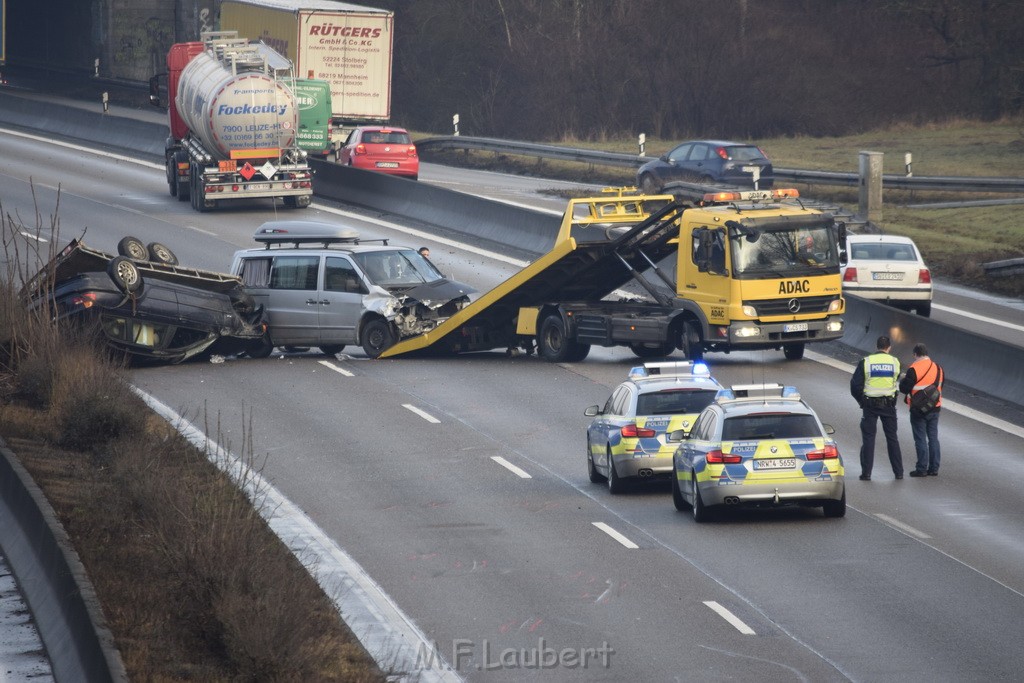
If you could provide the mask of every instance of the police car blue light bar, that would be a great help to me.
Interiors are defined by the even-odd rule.
[[[691,377],[710,377],[709,367],[703,362],[682,361],[646,362],[641,369],[638,365],[630,370],[630,377],[634,376],[634,371],[642,371],[643,374],[637,374],[638,377],[649,376],[661,376],[668,377],[672,376]]]

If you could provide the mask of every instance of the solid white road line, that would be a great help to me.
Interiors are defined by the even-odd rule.
[[[532,478],[532,476],[524,470],[506,460],[500,456],[491,456],[491,459],[500,465],[504,467],[521,478],[526,479]]]
[[[435,424],[439,424],[440,420],[434,417],[428,413],[410,404],[403,404],[403,407],[418,415],[428,422]]]
[[[324,360],[320,360],[318,363],[344,376],[348,377],[352,377],[355,375],[353,373],[333,364],[329,361]]]
[[[970,318],[993,325],[1005,327],[1014,330],[1024,332],[1024,326],[1012,323],[1002,320],[980,315],[961,309],[951,307],[933,302],[931,307],[935,310],[939,310],[957,315],[957,316]]]
[[[607,524],[602,522],[592,522],[593,525],[610,536],[625,547],[631,549],[636,549],[640,547],[625,536]]]
[[[720,615],[724,619],[734,627],[742,634],[747,635],[755,635],[755,631],[748,626],[741,620],[727,609],[715,601],[704,601],[704,604]]]
[[[880,513],[875,513],[875,516],[887,524],[895,528],[919,539],[930,539],[931,536],[888,515]]]

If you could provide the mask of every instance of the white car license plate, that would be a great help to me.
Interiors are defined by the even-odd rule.
[[[792,323],[784,324],[784,332],[802,332],[808,330],[808,323],[804,322],[798,323]]]
[[[872,276],[874,280],[888,280],[886,281],[902,280],[904,274],[895,272],[873,272]]]
[[[779,459],[757,459],[753,460],[753,470],[771,470],[792,469],[796,467],[796,459],[792,458],[783,458]]]
[[[248,189],[254,191],[267,191],[271,189],[271,183],[253,183],[248,185]]]
[[[400,163],[396,162],[376,162],[376,167],[381,168],[398,168]]]

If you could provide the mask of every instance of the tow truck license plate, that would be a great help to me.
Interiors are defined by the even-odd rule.
[[[903,280],[903,274],[896,272],[873,272],[872,276],[874,280]]]
[[[398,168],[400,163],[396,162],[376,162],[376,166],[379,168]]]
[[[796,460],[793,458],[784,458],[780,459],[757,459],[753,460],[753,466],[754,470],[768,470],[791,469],[796,468]]]
[[[808,323],[804,322],[798,323],[789,323],[784,325],[784,332],[802,332],[808,330]]]

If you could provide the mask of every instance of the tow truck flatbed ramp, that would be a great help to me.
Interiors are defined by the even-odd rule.
[[[382,353],[381,357],[392,357],[413,352],[440,353],[487,350],[515,346],[516,320],[522,307],[540,307],[546,304],[602,299],[675,251],[679,214],[688,207],[665,195],[646,197],[621,197],[604,200],[571,200],[553,249],[468,305],[431,331],[402,340]],[[574,218],[575,202],[589,202],[591,210],[587,218]]]

